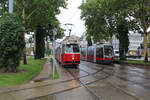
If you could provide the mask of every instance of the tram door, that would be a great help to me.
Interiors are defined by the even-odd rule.
[[[103,61],[103,47],[99,46],[96,48],[96,63],[102,63]]]

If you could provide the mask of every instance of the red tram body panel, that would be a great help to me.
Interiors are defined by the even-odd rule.
[[[71,53],[67,54],[64,54],[64,58],[63,56],[61,61],[63,61],[61,63],[65,65],[76,65],[80,64],[80,53]]]

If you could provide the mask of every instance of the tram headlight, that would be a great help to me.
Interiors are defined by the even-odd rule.
[[[74,57],[71,59],[74,60]]]

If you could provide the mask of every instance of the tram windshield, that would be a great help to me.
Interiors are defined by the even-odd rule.
[[[105,46],[104,49],[105,56],[108,57],[113,56],[113,47],[111,46]]]
[[[79,48],[78,44],[67,44],[66,47],[66,53],[75,53],[79,52]]]

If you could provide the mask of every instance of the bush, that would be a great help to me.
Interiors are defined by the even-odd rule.
[[[7,70],[5,71],[11,72],[15,72],[17,71],[17,67],[19,64],[21,58],[22,52],[23,54],[23,49],[25,45],[24,39],[24,35],[22,29],[23,31],[21,23],[19,19],[16,15],[7,13],[8,14],[4,14],[0,19],[0,68],[3,68]]]

